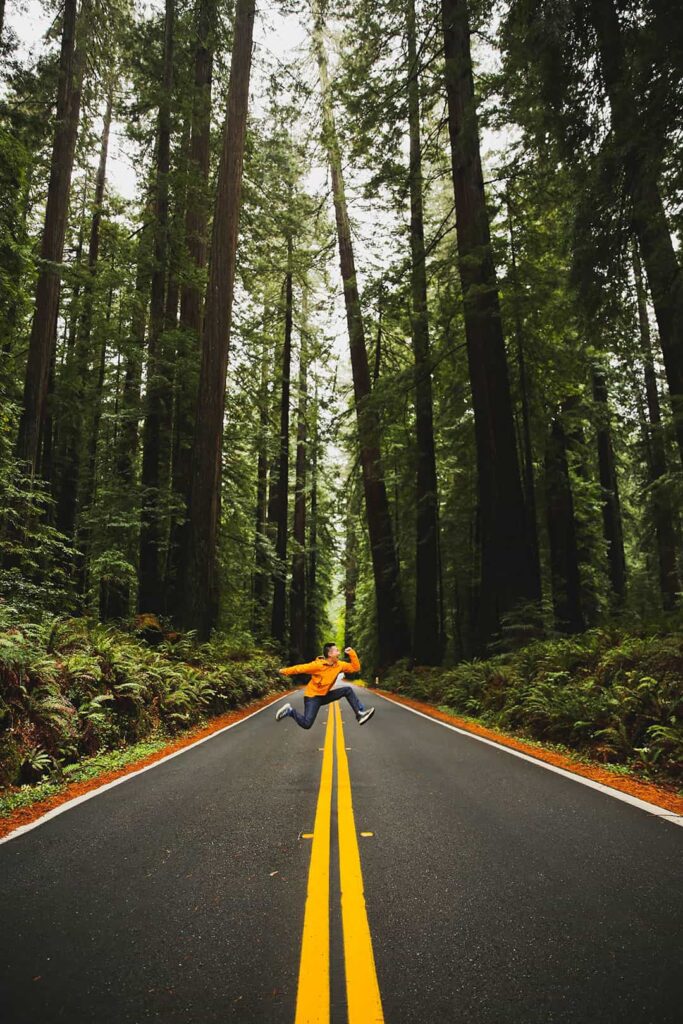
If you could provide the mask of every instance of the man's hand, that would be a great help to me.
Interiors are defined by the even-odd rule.
[[[344,653],[349,654],[352,652],[352,648],[350,647],[348,647],[344,649]]]
[[[281,668],[277,671],[281,674],[285,674],[285,669],[283,668]]]

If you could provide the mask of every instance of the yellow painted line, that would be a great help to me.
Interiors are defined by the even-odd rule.
[[[384,1019],[365,902],[359,849],[354,819],[349,768],[344,742],[343,729],[339,703],[334,705],[337,722],[337,796],[341,902],[348,1016],[348,1024],[383,1024]]]
[[[330,1024],[330,948],[329,935],[331,806],[333,770],[334,716],[329,715],[323,751],[321,778],[312,841],[299,971],[295,1024]]]

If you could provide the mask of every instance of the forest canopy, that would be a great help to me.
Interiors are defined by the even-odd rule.
[[[449,665],[612,623],[673,625],[680,611],[683,426],[683,160],[683,17],[677,0],[355,0],[289,0],[257,6],[253,0],[66,0],[24,4],[0,3],[0,599],[18,622],[59,614],[123,623],[146,614],[170,630],[267,646],[295,662],[308,661],[332,636],[363,651],[367,667],[381,671],[393,664]]]

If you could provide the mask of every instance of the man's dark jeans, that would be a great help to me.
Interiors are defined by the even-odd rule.
[[[290,714],[303,729],[310,729],[316,718],[319,710],[322,706],[346,697],[357,717],[364,710],[364,706],[360,702],[351,686],[346,685],[332,688],[325,696],[304,697],[304,712],[302,716],[296,709],[292,708]]]

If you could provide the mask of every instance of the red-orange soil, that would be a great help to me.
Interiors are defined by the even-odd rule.
[[[57,806],[114,780],[138,770],[167,756],[246,717],[255,711],[267,706],[286,694],[282,690],[253,702],[243,707],[214,718],[207,724],[190,730],[153,753],[131,763],[119,769],[104,772],[91,779],[69,784],[63,791],[24,807],[18,808],[5,817],[0,818],[0,839],[20,827],[32,822]]]

